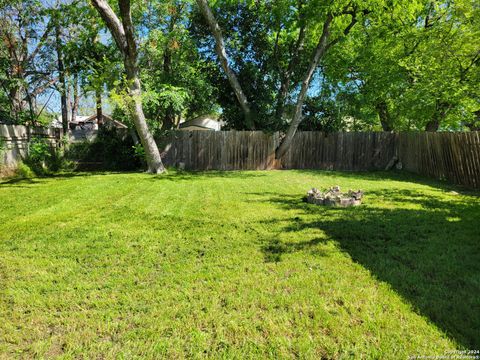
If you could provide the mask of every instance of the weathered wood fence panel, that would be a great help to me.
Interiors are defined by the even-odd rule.
[[[159,140],[163,144],[171,144],[162,155],[166,164],[172,166],[181,166],[190,170],[245,170],[268,169],[274,167],[286,169],[312,169],[356,171],[383,170],[393,158],[397,157],[407,171],[451,182],[473,188],[480,188],[480,132],[440,132],[436,133],[418,132],[391,133],[379,132],[343,132],[328,134],[317,132],[297,132],[290,149],[279,163],[272,165],[273,153],[281,141],[280,133],[267,134],[259,131],[179,131]],[[58,147],[61,135],[58,129],[33,128],[22,126],[0,125],[0,136],[6,148],[0,156],[0,164],[13,165],[27,155],[29,140],[36,135],[45,138],[54,146]]]
[[[459,133],[441,132],[436,133],[416,132],[395,133],[377,132],[351,132],[326,134],[319,132],[297,132],[291,147],[277,167],[285,169],[313,169],[359,171],[384,170],[393,158],[397,157],[405,170],[473,188],[480,188],[480,132]],[[182,131],[171,134],[169,138],[162,141],[172,144],[170,148],[164,155],[165,164],[173,166],[182,166],[190,170],[249,170],[270,168],[272,156],[280,141],[280,133],[269,134],[247,131],[222,131],[218,132],[200,131]]]
[[[266,161],[271,153],[273,153],[278,143],[278,135],[269,135],[259,131],[220,131],[216,132],[210,131],[179,131],[171,134],[168,138],[160,140],[162,144],[169,144],[168,149],[163,155],[165,164],[173,166],[183,166],[187,169],[192,170],[243,170],[266,169],[267,165]]]
[[[396,142],[398,156],[404,167],[408,171],[451,182],[468,187],[475,188],[480,188],[480,132],[442,132],[436,133],[418,132],[416,133],[399,133]]]
[[[36,127],[29,127],[18,125],[0,125],[0,138],[5,147],[0,154],[0,165],[14,166],[18,161],[27,156],[28,152],[29,142],[32,137],[41,137],[46,139],[54,147],[58,147],[61,136],[59,129]]]
[[[172,134],[161,142],[170,144],[169,150],[164,154],[164,160],[167,165],[177,166],[181,164],[188,170],[244,170],[267,169],[271,163],[272,156],[280,141],[280,133],[268,134],[258,131],[221,131],[217,132],[203,131],[180,131]],[[389,133],[339,133],[327,134],[319,132],[298,132],[293,141],[291,148],[281,161],[280,167],[286,169],[306,169],[353,170],[373,170],[384,169],[395,153],[395,134]]]
[[[353,132],[341,132],[329,134],[318,132],[298,132],[295,137],[289,150],[282,160],[282,167],[286,169],[314,169],[337,170],[359,171],[384,169],[395,154],[395,134],[382,132],[373,133]]]

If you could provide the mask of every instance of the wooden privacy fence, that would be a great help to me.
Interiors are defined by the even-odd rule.
[[[413,133],[398,133],[396,143],[396,151],[404,169],[408,171],[451,182],[472,188],[480,188],[480,132],[442,132],[438,133],[418,132]]]
[[[337,170],[355,171],[376,170],[384,170],[395,154],[395,134],[383,132],[342,132],[327,134],[319,132],[298,132],[294,138],[291,147],[281,161],[281,167],[285,169],[314,169]]]
[[[414,132],[397,133],[375,132],[349,132],[325,134],[320,132],[297,132],[289,151],[274,167],[286,169],[313,169],[358,171],[373,170],[384,170],[388,165],[392,165],[392,159],[397,159],[407,171],[440,179],[473,188],[480,188],[480,132],[458,133],[444,132],[436,133]],[[172,166],[180,166],[190,170],[248,170],[272,168],[272,156],[281,139],[279,133],[268,134],[252,131],[178,131],[161,140],[162,144],[171,144],[163,155],[165,163]]]
[[[274,135],[266,134],[260,131],[180,131],[172,133],[169,137],[162,139],[162,143],[169,144],[168,149],[164,154],[164,161],[167,165],[184,167],[189,170],[243,170],[266,169],[269,156],[274,152],[278,142],[278,136]]]
[[[176,166],[182,166],[190,170],[251,170],[272,168],[272,157],[281,139],[279,133],[268,134],[258,131],[178,131],[161,140],[161,144],[170,144],[164,155],[164,160],[167,165]],[[277,167],[285,169],[308,169],[349,170],[373,170],[384,169],[395,153],[395,133],[370,133],[350,132],[327,134],[319,132],[297,132],[291,147]]]
[[[441,132],[437,133],[415,132],[394,133],[378,132],[343,132],[327,134],[319,132],[297,132],[293,140],[291,148],[279,162],[273,162],[273,155],[281,140],[281,135],[277,133],[269,134],[257,131],[178,131],[158,140],[162,146],[170,144],[162,155],[166,164],[172,166],[180,166],[190,170],[248,170],[277,168],[288,169],[312,169],[358,171],[381,170],[392,164],[392,158],[401,162],[405,170],[469,187],[480,189],[480,132]],[[8,125],[0,125],[0,138],[5,147],[0,153],[0,164],[13,165],[27,155],[29,140],[36,135],[45,138],[54,146],[58,148],[62,130]]]
[[[3,149],[0,149],[0,165],[13,166],[28,154],[29,142],[32,137],[41,137],[46,139],[54,147],[58,147],[60,142],[61,134],[61,130],[52,128],[33,127],[29,127],[18,125],[0,125],[0,139],[3,145]]]

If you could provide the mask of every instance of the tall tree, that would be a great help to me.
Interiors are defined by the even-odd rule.
[[[276,150],[275,155],[275,159],[281,159],[286,153],[290,147],[296,132],[303,117],[303,109],[305,98],[315,71],[322,57],[326,54],[327,50],[347,36],[358,20],[357,16],[368,14],[367,10],[360,11],[356,5],[348,4],[340,13],[330,12],[328,13],[324,21],[322,31],[317,45],[307,71],[302,82],[300,91],[297,100],[293,117],[290,123],[285,136]],[[352,19],[345,28],[342,33],[332,40],[330,40],[331,30],[332,23],[335,17],[339,17],[345,15],[349,15]]]
[[[209,27],[211,32],[215,39],[215,49],[220,62],[223,69],[236,96],[244,114],[245,122],[246,126],[250,129],[254,129],[255,126],[250,105],[248,100],[239,82],[235,73],[231,68],[229,64],[229,59],[226,51],[225,44],[220,26],[216,20],[214,15],[208,4],[207,0],[197,0],[197,3]]]
[[[334,87],[337,93],[350,101],[351,110],[359,106],[360,112],[348,111],[344,116],[357,117],[362,114],[369,118],[368,122],[377,124],[373,129],[394,130],[419,130],[433,131],[449,129],[457,130],[475,121],[475,111],[480,109],[480,97],[478,84],[480,77],[479,67],[480,63],[480,8],[471,0],[460,0],[453,2],[422,0],[413,0],[400,7],[393,7],[387,17],[383,12],[372,13],[368,21],[361,24],[341,47],[336,47],[324,64],[326,78],[330,86]]]
[[[129,83],[129,108],[142,144],[145,150],[147,163],[149,172],[157,174],[165,171],[156,142],[148,127],[143,111],[141,83],[139,76],[137,49],[135,38],[134,27],[132,22],[130,0],[118,0],[120,12],[121,22],[113,10],[105,0],[91,0],[93,5],[97,10],[109,29],[122,55],[127,79]]]
[[[59,21],[59,16],[58,11],[55,15],[54,23],[55,31],[55,45],[57,56],[57,62],[59,78],[59,84],[58,86],[60,94],[61,102],[61,113],[63,133],[68,134],[69,111],[68,110],[67,89],[66,72],[64,62],[62,38],[62,32],[61,25]]]
[[[38,119],[36,104],[37,96],[42,94],[57,81],[52,72],[52,65],[55,61],[49,48],[48,44],[53,25],[50,17],[44,14],[45,8],[43,4],[34,0],[14,1],[7,0],[3,2],[0,8],[0,40],[2,44],[0,48],[0,64],[1,68],[0,81],[0,89],[8,100],[9,118],[15,123],[35,123]]]

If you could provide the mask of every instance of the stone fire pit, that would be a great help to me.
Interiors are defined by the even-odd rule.
[[[315,188],[313,188],[306,193],[308,194],[304,197],[304,201],[308,203],[319,205],[338,207],[343,207],[356,206],[360,205],[364,193],[360,190],[356,191],[350,190],[346,193],[342,193],[339,186],[331,187],[327,192],[322,192]]]

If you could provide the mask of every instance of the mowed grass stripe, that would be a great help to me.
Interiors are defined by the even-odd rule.
[[[0,189],[0,210],[11,220],[0,223],[0,272],[2,280],[0,310],[6,320],[0,326],[0,353],[6,356],[137,358],[177,357],[302,358],[400,358],[415,354],[442,354],[445,350],[479,345],[475,333],[480,321],[476,316],[479,270],[475,219],[480,215],[480,203],[475,194],[455,195],[445,186],[402,175],[330,173],[305,171],[222,173],[170,173],[162,178],[139,174],[111,174],[40,180],[34,183],[1,184]],[[301,196],[311,186],[326,187],[339,184],[342,188],[361,188],[367,192],[366,205],[355,209],[324,209],[301,203]],[[37,209],[29,209],[22,197],[34,199]],[[86,222],[73,214],[87,211]]]

